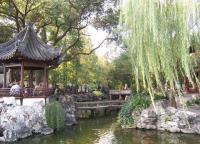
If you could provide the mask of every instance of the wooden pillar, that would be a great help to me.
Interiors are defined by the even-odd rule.
[[[185,85],[185,91],[188,95],[189,91],[189,81],[187,77],[185,75],[184,79]]]
[[[24,67],[23,62],[21,66],[20,77],[21,77],[20,80],[20,85],[22,89],[24,86]]]
[[[29,77],[29,87],[32,88],[33,88],[33,70],[30,70]]]
[[[23,103],[23,98],[20,98],[20,104],[22,107]]]
[[[47,94],[48,88],[48,75],[47,66],[45,64],[44,71],[44,79],[43,80],[45,93]]]
[[[49,88],[48,75],[48,68],[46,66],[46,84],[47,90]]]
[[[4,75],[3,84],[3,88],[6,88],[6,69],[5,64],[3,68]]]
[[[9,70],[11,71],[10,74],[10,82],[13,82],[14,81],[13,76],[13,69]]]

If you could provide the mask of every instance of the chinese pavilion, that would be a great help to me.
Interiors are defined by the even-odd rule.
[[[39,96],[40,95],[47,96],[48,86],[48,71],[50,68],[58,66],[59,59],[61,58],[61,50],[59,49],[54,48],[49,45],[42,42],[35,32],[32,24],[28,24],[27,26],[12,39],[9,41],[5,43],[0,44],[0,63],[2,63],[3,67],[3,86],[0,90],[0,96],[5,96],[7,90],[8,92],[9,90],[8,85],[9,83],[7,79],[8,75],[8,71],[10,72],[9,75],[10,82],[12,81],[16,81],[20,82],[20,86],[23,90],[21,97],[24,97],[29,96],[34,97],[35,95]],[[42,89],[37,93],[34,86],[33,82],[34,80],[34,76],[33,72],[37,70],[40,70],[43,76],[42,83]],[[27,85],[25,90],[25,77],[25,75],[27,80],[26,83]],[[12,77],[15,76],[15,78]]]

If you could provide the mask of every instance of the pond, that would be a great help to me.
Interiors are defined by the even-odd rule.
[[[13,143],[16,144],[199,144],[200,142],[200,136],[198,135],[186,134],[182,134],[163,132],[156,131],[150,130],[144,130],[126,129],[122,129],[118,126],[116,121],[117,121],[116,117],[106,117],[102,118],[86,120],[81,120],[78,125],[72,127],[68,127],[65,129],[61,131],[51,135],[45,136],[35,136]]]

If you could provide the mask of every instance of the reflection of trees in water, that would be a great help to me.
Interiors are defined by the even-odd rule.
[[[99,142],[105,142],[104,144],[195,144],[200,143],[200,139],[198,135],[186,134],[171,133],[151,130],[147,130],[125,129],[121,129],[119,125],[118,127],[116,124],[116,119],[108,118],[101,118],[97,119],[80,121],[78,125],[76,126],[68,127],[64,130],[51,135],[43,136],[40,135],[31,137],[27,139],[25,139],[15,143],[16,144],[95,144],[93,143],[99,144],[103,144],[101,143]]]
[[[191,144],[195,144],[200,143],[200,140],[198,135],[185,134],[173,133],[164,132],[151,130],[143,130],[129,129],[125,129],[123,130],[119,129],[114,132],[115,136],[120,144],[154,144],[186,144],[190,143]]]

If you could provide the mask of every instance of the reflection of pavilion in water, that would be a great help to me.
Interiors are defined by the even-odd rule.
[[[50,91],[48,83],[48,69],[56,67],[59,63],[60,58],[61,54],[61,51],[50,46],[42,42],[37,36],[31,24],[29,24],[18,34],[12,39],[6,43],[0,44],[0,63],[2,64],[1,73],[1,77],[3,77],[3,81],[1,81],[0,96],[9,96],[9,90],[12,82],[16,81],[20,82],[21,92],[19,98],[30,97],[48,97]],[[40,89],[35,87],[40,84]]]

